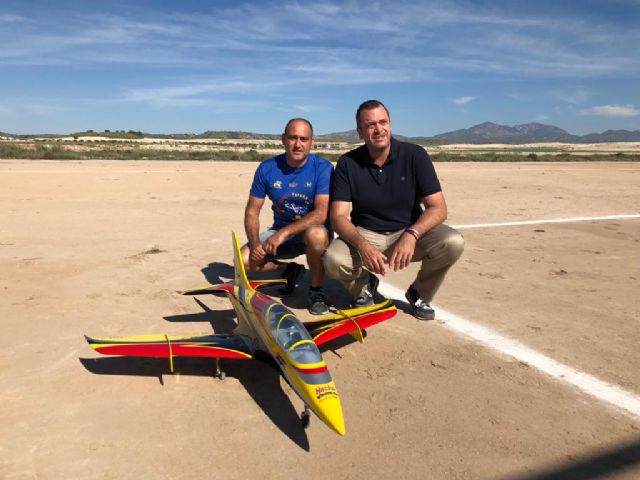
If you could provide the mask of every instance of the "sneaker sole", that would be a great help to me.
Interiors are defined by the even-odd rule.
[[[330,309],[328,307],[321,311],[312,311],[312,309],[310,308],[308,308],[308,312],[313,315],[325,315],[330,313]]]
[[[351,308],[355,308],[368,307],[372,306],[376,304],[374,300],[372,300],[370,301],[365,303],[359,304],[353,303],[351,304]]]

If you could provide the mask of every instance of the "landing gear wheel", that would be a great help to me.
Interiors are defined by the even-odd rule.
[[[220,380],[224,380],[226,378],[226,374],[221,368],[221,362],[219,358],[216,358],[216,365],[215,376],[219,378]]]
[[[302,427],[305,429],[309,428],[310,422],[310,412],[307,406],[305,409],[301,414],[300,417]]]

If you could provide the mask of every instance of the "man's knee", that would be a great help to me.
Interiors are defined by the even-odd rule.
[[[331,278],[336,279],[340,277],[341,257],[335,249],[328,248],[322,256],[322,261],[325,271],[325,275]]]
[[[325,226],[315,225],[306,229],[304,233],[304,240],[307,251],[310,251],[320,253],[326,249],[329,243],[329,236]]]
[[[241,254],[243,262],[245,266],[245,267],[249,265],[249,259],[250,251],[247,243],[241,247]]]
[[[443,240],[444,248],[444,253],[451,264],[455,263],[459,259],[463,252],[465,243],[463,235],[459,232],[452,229],[446,236]]]

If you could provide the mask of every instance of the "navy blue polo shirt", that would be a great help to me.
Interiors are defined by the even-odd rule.
[[[331,201],[343,201],[352,203],[351,220],[353,224],[375,232],[394,231],[403,229],[414,223],[422,213],[421,198],[441,191],[440,183],[430,158],[423,148],[414,144],[398,141],[392,137],[390,153],[383,167],[379,167],[374,164],[365,145],[357,148],[345,154],[338,160],[331,184]]]

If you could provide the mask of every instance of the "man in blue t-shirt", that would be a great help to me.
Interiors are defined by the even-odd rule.
[[[311,285],[309,291],[309,311],[313,314],[325,314],[329,312],[326,299],[322,289],[324,270],[321,258],[332,236],[327,223],[331,179],[333,168],[328,160],[310,153],[313,143],[313,127],[307,119],[295,118],[287,123],[282,137],[285,153],[263,161],[256,170],[245,212],[244,222],[248,243],[242,247],[243,261],[250,272],[277,272],[288,281],[282,292],[290,295],[304,273],[305,267],[294,262],[284,263],[277,260],[291,258],[305,253],[311,274]],[[260,233],[259,215],[266,197],[271,200],[274,219],[273,225],[267,230]]]

